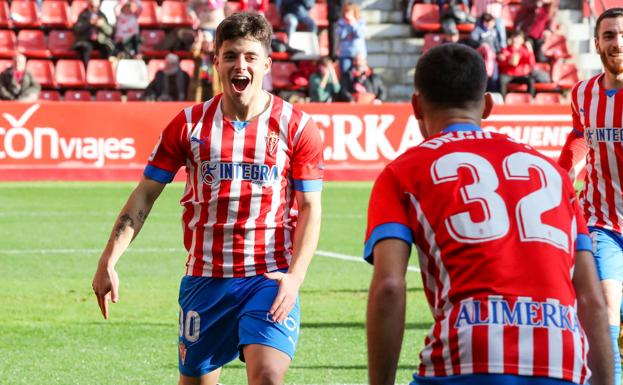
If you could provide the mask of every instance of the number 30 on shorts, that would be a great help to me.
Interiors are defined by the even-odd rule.
[[[431,176],[435,184],[445,183],[458,180],[458,170],[462,168],[469,170],[475,183],[459,188],[464,204],[477,203],[481,205],[485,219],[480,222],[473,222],[468,211],[452,215],[446,219],[445,224],[451,236],[456,240],[463,243],[477,243],[499,239],[508,233],[510,226],[509,212],[504,200],[496,191],[499,185],[499,178],[494,168],[488,160],[474,153],[456,152],[445,155],[431,165]],[[514,212],[522,241],[538,241],[550,244],[565,251],[569,251],[569,240],[566,232],[542,222],[540,217],[543,213],[559,206],[562,199],[562,179],[557,170],[547,161],[537,156],[523,152],[516,152],[506,157],[503,162],[503,177],[507,180],[530,180],[529,170],[533,169],[537,171],[541,182],[541,188],[522,197],[518,202]]]
[[[185,315],[180,307],[179,316],[179,336],[185,338],[189,342],[195,342],[199,339],[200,327],[200,315],[195,311],[189,310]]]

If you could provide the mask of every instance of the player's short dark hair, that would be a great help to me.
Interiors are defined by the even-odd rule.
[[[258,13],[244,12],[236,12],[223,20],[218,26],[216,30],[215,41],[215,52],[218,52],[224,41],[233,40],[243,38],[250,38],[259,41],[265,49],[267,54],[270,52],[270,47],[272,35],[272,27],[268,22],[264,16]]]
[[[619,7],[615,8],[611,8],[606,10],[597,18],[594,29],[594,34],[595,38],[596,38],[600,37],[598,35],[601,22],[603,19],[610,18],[623,17],[623,8]]]
[[[466,108],[474,104],[482,101],[486,89],[487,77],[484,60],[476,50],[461,44],[448,43],[434,47],[421,57],[417,63],[415,75],[415,87],[418,93],[429,103],[435,106],[444,107]]]

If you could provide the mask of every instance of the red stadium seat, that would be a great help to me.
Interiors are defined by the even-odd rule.
[[[32,75],[37,82],[43,87],[47,88],[51,88],[56,87],[54,66],[51,60],[39,60],[33,59],[28,61],[26,66],[28,70]]]
[[[552,79],[561,89],[568,90],[572,88],[579,80],[578,70],[575,64],[571,63],[563,63],[559,61],[554,64],[552,71]]]
[[[427,52],[430,49],[443,43],[444,39],[442,34],[431,33],[427,33],[424,38],[424,44],[422,50],[423,53]]]
[[[441,29],[441,25],[439,21],[439,13],[437,4],[418,4],[416,3],[412,9],[411,22],[412,27],[417,31],[422,32],[436,32]]]
[[[45,0],[42,2],[41,13],[41,22],[45,27],[54,28],[67,28],[70,26],[69,9],[67,1],[59,0]]]
[[[13,25],[12,24],[10,17],[10,13],[9,6],[8,2],[4,0],[0,0],[0,28],[9,28]]]
[[[51,53],[54,57],[61,58],[78,58],[78,52],[72,48],[75,38],[73,31],[69,30],[53,30],[49,32],[48,41],[48,47]]]
[[[548,82],[539,82],[535,83],[535,90],[538,92],[543,92],[554,91],[558,89],[558,87],[556,83],[552,81]],[[549,63],[536,63],[534,69],[537,70],[542,71],[546,73],[552,78],[551,73],[551,67]]]
[[[528,87],[526,84],[514,83],[508,83],[507,86],[507,90],[510,92],[526,92],[528,91]]]
[[[272,83],[274,89],[279,90],[290,90],[300,88],[296,86],[292,83],[291,78],[292,73],[297,72],[297,64],[293,62],[273,62],[271,67]]]
[[[505,100],[505,104],[530,104],[531,100],[531,95],[527,93],[520,93],[511,92],[507,93],[504,100]]]
[[[126,95],[127,97],[127,101],[142,101],[143,95],[144,95],[144,91],[142,90],[128,90]]]
[[[0,72],[3,72],[6,68],[10,67],[13,63],[13,61],[9,59],[0,59]]]
[[[104,101],[119,102],[122,100],[121,96],[122,96],[120,91],[110,90],[100,90],[96,92],[95,99],[97,101]]]
[[[61,100],[61,96],[59,91],[53,90],[42,90],[39,95],[39,100],[46,101],[59,101]]]
[[[195,64],[194,60],[190,59],[185,59],[180,61],[180,68],[188,74],[191,79],[194,77],[195,65]]]
[[[47,48],[44,32],[41,30],[20,30],[17,36],[17,43],[18,51],[29,58],[47,58],[51,57],[51,53]]]
[[[68,90],[67,92],[66,90],[64,97],[65,97],[65,101],[90,101],[92,100],[92,96],[90,92],[85,90]]]
[[[188,13],[187,6],[185,2],[181,2],[169,0],[162,1],[161,10],[161,24],[167,27],[192,26],[192,21]]]
[[[329,26],[328,17],[328,9],[326,3],[316,3],[309,12],[309,16],[315,21],[318,28],[326,28]]]
[[[158,4],[154,1],[142,1],[142,9],[141,13],[139,17],[139,24],[141,28],[154,28],[159,26],[158,13]]]
[[[86,87],[86,79],[84,66],[82,60],[62,59],[57,62],[56,67],[55,76],[57,84],[62,87]]]
[[[534,100],[534,103],[539,105],[546,104],[561,104],[562,102],[562,98],[560,94],[558,93],[536,93]]]
[[[115,75],[112,63],[106,59],[91,59],[88,63],[86,71],[86,80],[88,86],[96,88],[115,88],[116,86]]]
[[[13,58],[17,50],[15,33],[11,30],[0,30],[0,58]]]
[[[14,27],[23,28],[33,28],[40,27],[41,23],[39,17],[37,5],[35,1],[27,0],[13,0],[11,3],[10,12]]]
[[[567,45],[567,38],[563,35],[556,34],[552,34],[547,38],[546,38],[541,48],[542,53],[548,58],[552,60],[565,59],[569,58],[572,56],[569,51]]]
[[[73,0],[71,4],[70,11],[70,16],[69,20],[71,25],[75,24],[81,12],[87,7],[88,7],[88,0]]]
[[[273,28],[274,29],[281,29],[282,21],[281,16],[279,11],[274,3],[269,3],[269,5],[268,9],[265,14],[266,19],[269,21]]]
[[[162,58],[166,56],[170,51],[156,49],[154,46],[161,42],[165,36],[165,32],[162,30],[144,30],[140,32],[143,41],[141,45],[141,50],[144,56],[149,57],[155,57]]]

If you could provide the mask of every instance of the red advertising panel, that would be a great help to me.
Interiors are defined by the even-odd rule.
[[[1,102],[0,107],[0,180],[137,180],[163,128],[187,103],[135,103],[55,102],[32,104]],[[313,116],[323,136],[327,180],[373,180],[385,164],[422,140],[417,121],[413,116],[410,104],[389,103],[381,105],[331,104],[306,104],[298,106]],[[492,115],[483,122],[483,128],[507,134],[555,158],[572,128],[568,106],[501,106],[495,108]],[[180,181],[184,175],[178,175]]]

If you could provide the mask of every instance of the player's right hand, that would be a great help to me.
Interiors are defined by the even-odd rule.
[[[108,319],[108,301],[111,300],[115,304],[118,300],[118,294],[119,280],[118,275],[114,267],[107,268],[105,267],[99,266],[93,278],[92,287],[104,319]]]

